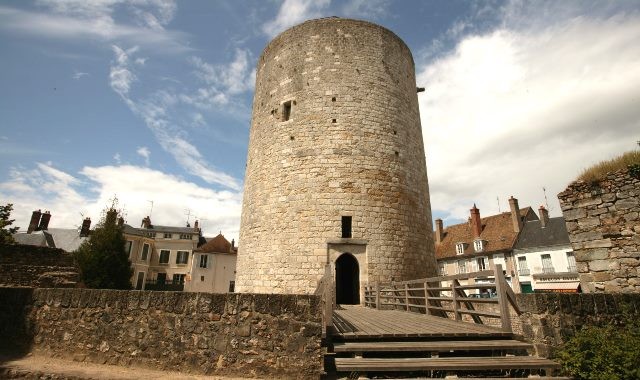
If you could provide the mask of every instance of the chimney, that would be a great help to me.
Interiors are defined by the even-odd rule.
[[[41,210],[37,210],[33,211],[31,219],[28,228],[27,233],[31,233],[36,230],[37,230],[41,215]]]
[[[151,226],[151,221],[149,216],[145,216],[147,217],[143,218],[141,226],[143,228],[150,228]]]
[[[548,211],[544,206],[540,206],[539,211],[539,215],[540,219],[541,227],[544,228],[546,227],[549,221],[549,215]]]
[[[91,219],[88,217],[83,220],[80,232],[80,237],[85,237],[89,236],[90,227],[91,223]]]
[[[48,229],[48,225],[50,221],[51,217],[51,215],[49,211],[45,211],[41,216],[40,222],[38,228],[38,230],[46,230]]]
[[[515,232],[520,232],[522,228],[522,221],[520,216],[520,212],[518,202],[518,200],[512,196],[511,196],[509,200],[511,215],[513,226]]]
[[[197,219],[194,223],[194,228],[197,229],[199,228],[199,222]]]
[[[441,243],[444,236],[443,226],[443,222],[442,219],[439,218],[435,220],[436,228],[436,232],[435,236],[436,240],[436,243]]]
[[[471,227],[474,239],[475,239],[479,238],[482,230],[482,228],[479,209],[477,208],[475,204],[474,205],[472,209],[470,209],[470,213]]]
[[[232,239],[231,244],[231,249],[234,250],[235,248],[235,241],[236,240]]]

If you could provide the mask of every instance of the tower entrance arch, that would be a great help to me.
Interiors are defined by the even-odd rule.
[[[352,254],[348,253],[344,253],[336,260],[335,265],[336,297],[336,304],[360,304],[360,273],[358,262]]]

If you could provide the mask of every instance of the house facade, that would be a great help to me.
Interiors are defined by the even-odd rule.
[[[519,234],[526,222],[539,219],[530,206],[520,210],[517,199],[510,197],[510,211],[482,218],[479,210],[475,205],[470,211],[468,222],[454,225],[443,228],[442,219],[436,219],[435,244],[439,275],[448,275],[469,273],[494,269],[496,265],[500,264],[505,272],[506,281],[515,289],[519,289],[519,285],[516,265],[513,258],[513,250],[518,240]],[[491,283],[495,281],[493,276],[474,279],[475,283]]]
[[[565,222],[564,217],[549,218],[548,211],[543,207],[539,208],[539,220],[527,221],[524,225],[513,251],[520,285],[520,291],[524,293],[534,292],[579,292],[579,276],[577,272],[575,257],[570,242]]]
[[[197,248],[200,238],[200,231],[197,220],[194,227],[184,227],[153,225],[149,217],[143,218],[141,228],[136,228],[129,225],[124,225],[124,234],[127,241],[126,246],[132,266],[134,270],[131,281],[135,289],[160,290],[183,290],[186,279],[189,273],[193,252]]]
[[[212,292],[216,293],[235,292],[235,281],[237,254],[237,249],[233,240],[230,243],[221,233],[194,251],[190,267],[189,275],[186,279],[185,290],[196,292]]]

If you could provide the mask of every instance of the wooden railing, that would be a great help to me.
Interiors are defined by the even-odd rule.
[[[365,287],[365,306],[380,309],[403,309],[458,320],[470,320],[479,324],[485,324],[485,319],[498,319],[502,330],[508,332],[512,332],[509,304],[517,314],[521,313],[516,302],[514,292],[507,283],[501,265],[496,265],[494,270],[487,270],[473,273],[469,273],[382,284],[377,283]],[[494,283],[480,283],[460,284],[465,280],[474,280],[480,277],[494,277]],[[470,291],[479,291],[471,294]]]
[[[335,309],[335,284],[331,270],[331,266],[327,264],[325,267],[325,272],[323,276],[320,280],[314,294],[322,297],[323,310],[322,315],[322,331],[323,337],[327,337],[327,331],[332,325],[333,310]]]

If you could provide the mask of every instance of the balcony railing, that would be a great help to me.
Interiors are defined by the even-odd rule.
[[[569,272],[573,272],[573,273],[577,272],[577,267],[574,265],[570,265],[567,267],[567,271]]]
[[[145,283],[145,290],[168,291],[184,291],[184,282],[174,282],[170,280],[161,281],[153,280],[147,280]]]
[[[526,268],[521,268],[518,270],[518,274],[522,276],[529,276],[530,274],[530,269]]]

